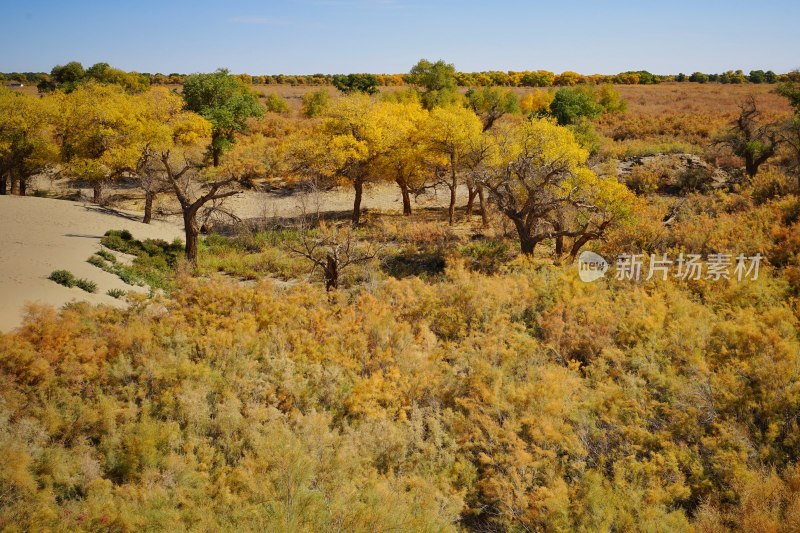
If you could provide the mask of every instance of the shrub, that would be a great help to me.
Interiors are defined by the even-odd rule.
[[[92,256],[86,261],[90,264],[98,268],[105,270],[107,268],[105,259],[97,254]]]
[[[638,194],[649,194],[654,192],[659,189],[662,185],[671,179],[671,175],[673,171],[667,163],[660,161],[654,161],[647,163],[634,166],[625,178],[625,184],[632,190]]]
[[[473,270],[489,274],[496,273],[502,265],[510,259],[512,255],[512,246],[507,242],[494,239],[481,239],[458,248],[458,252],[462,255],[470,259],[470,265]]]
[[[90,280],[84,278],[80,278],[75,280],[75,285],[85,291],[91,293],[95,293],[97,290],[97,284]]]
[[[591,156],[598,153],[603,143],[603,137],[589,120],[584,118],[579,120],[574,124],[569,127],[579,145],[588,151]]]
[[[103,249],[102,249],[95,253],[95,254],[108,261],[112,263],[116,263],[117,262],[117,258],[114,254],[107,250]]]
[[[76,282],[74,275],[70,272],[66,270],[56,270],[51,273],[48,278],[49,279],[59,284],[70,288],[75,286]]]
[[[618,113],[626,111],[627,106],[626,102],[622,99],[618,90],[609,84],[601,85],[597,90],[597,95],[598,103],[602,108],[604,113]]]
[[[330,97],[326,89],[320,89],[320,90],[308,93],[303,96],[301,110],[303,115],[309,118],[313,118],[322,114],[328,106]]]
[[[120,289],[116,288],[112,288],[114,289],[109,289],[106,293],[107,295],[112,297],[118,299],[122,298],[127,295],[127,291]]]
[[[275,93],[271,93],[266,97],[265,104],[268,111],[276,113],[288,113],[290,110],[288,103],[281,97]]]
[[[795,181],[777,168],[770,167],[770,168],[760,170],[752,179],[752,195],[753,199],[757,204],[761,204],[773,199],[790,194],[796,187]]]

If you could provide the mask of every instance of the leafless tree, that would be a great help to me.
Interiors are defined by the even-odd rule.
[[[381,247],[358,241],[351,225],[329,225],[322,223],[315,232],[305,225],[301,228],[301,237],[299,243],[292,243],[287,246],[291,252],[308,260],[312,265],[311,272],[321,270],[324,278],[327,291],[336,290],[339,286],[339,277],[342,271],[351,265],[366,262],[376,257]]]
[[[753,96],[749,97],[739,104],[740,113],[727,133],[717,142],[730,148],[734,154],[744,159],[746,172],[749,177],[755,176],[760,166],[773,156],[782,140],[779,129],[775,123],[762,123],[762,115]]]
[[[188,157],[173,158],[168,151],[160,154],[159,159],[161,163],[165,179],[180,205],[183,219],[186,242],[185,247],[185,254],[188,261],[195,265],[197,260],[197,244],[201,226],[198,214],[206,207],[206,221],[209,216],[207,208],[212,207],[216,212],[222,208],[221,200],[235,195],[240,192],[239,183],[236,178],[231,177],[210,181],[203,179],[200,175],[200,166]]]

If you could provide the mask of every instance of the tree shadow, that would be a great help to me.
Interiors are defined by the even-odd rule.
[[[87,205],[83,207],[88,211],[91,211],[104,214],[126,219],[131,221],[140,222],[141,220],[141,216],[136,214],[132,214],[120,211],[106,206],[98,205]]]

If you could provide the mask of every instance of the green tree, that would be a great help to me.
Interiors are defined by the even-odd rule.
[[[421,100],[424,108],[430,110],[434,108],[448,105],[457,102],[459,98],[457,87],[455,66],[439,60],[434,63],[422,58],[417,64],[413,66],[408,77],[408,82],[417,87],[421,94]]]
[[[778,89],[778,93],[788,99],[790,104],[794,110],[794,115],[785,123],[782,133],[782,139],[788,147],[794,159],[792,166],[798,180],[798,189],[800,192],[800,84],[796,81],[789,81],[782,84]]]
[[[227,69],[220,69],[210,74],[195,74],[185,77],[183,95],[188,110],[198,113],[212,123],[212,134],[209,152],[214,166],[218,166],[221,154],[235,142],[234,135],[246,129],[247,118],[262,116],[264,111],[257,97],[239,77],[231,75]]]
[[[82,64],[76,61],[72,61],[64,65],[57,65],[52,69],[48,80],[43,80],[38,86],[39,90],[43,92],[50,92],[56,89],[62,90],[65,92],[70,92],[76,88],[86,78],[86,73]]]
[[[595,97],[591,89],[584,87],[577,88],[567,87],[563,87],[557,91],[553,100],[550,106],[550,111],[560,125],[567,125],[576,123],[582,118],[595,119],[602,113],[602,107],[596,102]]]
[[[495,122],[504,115],[508,113],[520,113],[520,108],[518,98],[514,92],[510,90],[503,90],[497,87],[486,87],[481,89],[471,89],[467,91],[466,96],[469,107],[482,119],[483,125],[483,131],[490,129]]]
[[[766,73],[762,70],[751,70],[748,76],[748,80],[752,83],[759,84],[766,82]]]
[[[703,83],[707,83],[709,80],[709,76],[706,74],[699,72],[695,72],[690,75],[689,80],[691,82]]]
[[[357,92],[372,95],[378,93],[378,80],[376,76],[372,74],[350,74],[346,75],[337,75],[333,77],[333,85],[344,94],[351,94]]]
[[[800,115],[800,81],[796,80],[790,80],[783,83],[778,87],[778,93],[788,99],[790,104],[793,108],[796,115]]]

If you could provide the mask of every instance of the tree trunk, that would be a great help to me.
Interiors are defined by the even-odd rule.
[[[337,262],[333,256],[329,254],[326,260],[326,265],[324,269],[324,272],[326,284],[326,291],[329,291],[338,289],[338,266]]]
[[[592,239],[593,237],[590,235],[585,234],[578,238],[574,243],[569,254],[568,263],[570,264],[574,263],[575,260],[582,247]]]
[[[152,221],[152,214],[153,202],[155,197],[155,193],[146,190],[145,197],[145,201],[144,212],[143,223],[148,224]]]
[[[403,216],[410,216],[412,213],[410,194],[407,183],[401,178],[397,178],[396,182],[398,185],[401,191],[403,206]]]
[[[755,176],[757,172],[758,168],[752,156],[745,156],[745,167],[747,175],[751,178]]]
[[[210,147],[212,159],[212,163],[215,168],[219,165],[221,153],[222,151],[219,145],[220,143],[220,136],[221,136],[219,132],[212,132],[211,147]]]
[[[474,205],[474,201],[478,193],[476,188],[468,185],[468,200],[466,208],[466,217],[468,218],[472,217]]]
[[[487,228],[488,224],[488,215],[487,208],[484,191],[481,185],[478,188],[478,192],[480,211],[482,222],[482,226]]]
[[[353,185],[354,183],[355,194],[353,211],[352,216],[352,221],[353,225],[357,225],[360,223],[361,205],[363,193],[363,180],[360,178],[354,180]]]
[[[448,222],[451,227],[454,223],[455,208],[456,200],[456,188],[454,184],[449,187],[450,191],[450,200],[448,210]]]
[[[0,173],[0,195],[7,195],[8,178],[6,174],[2,173],[1,175]]]
[[[455,207],[456,201],[457,179],[455,158],[455,154],[451,153],[450,158],[451,180],[449,185],[450,191],[450,202],[448,212],[448,221],[451,226],[454,224]]]
[[[199,230],[199,226],[196,218],[197,210],[196,208],[189,208],[184,210],[184,227],[186,240],[185,247],[185,254],[186,258],[192,265],[196,265],[197,261],[197,251]]]
[[[531,237],[529,232],[522,220],[515,219],[514,223],[517,230],[520,241],[521,252],[526,255],[533,255],[536,244],[536,240]]]
[[[559,263],[562,256],[564,252],[564,235],[558,235],[555,237],[554,248],[554,254],[556,263]],[[561,231],[562,227],[560,223],[554,223],[554,228],[557,232]]]
[[[22,196],[26,196],[27,192],[27,178],[23,177],[19,177],[19,195]]]
[[[20,193],[20,183],[19,179],[15,176],[14,171],[10,172],[11,190],[11,195],[19,195]]]
[[[103,185],[101,181],[95,180],[93,187],[93,203],[100,204],[102,199]]]

